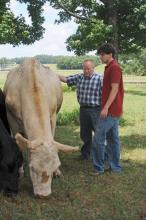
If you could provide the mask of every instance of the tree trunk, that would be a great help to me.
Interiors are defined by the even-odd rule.
[[[107,23],[108,25],[112,25],[113,29],[113,34],[110,42],[115,48],[117,53],[116,54],[116,58],[118,58],[119,46],[118,37],[118,33],[117,18],[118,20],[117,15],[117,11],[115,5],[114,0],[107,0],[105,4],[105,7],[107,7],[107,12],[108,10],[107,17]]]

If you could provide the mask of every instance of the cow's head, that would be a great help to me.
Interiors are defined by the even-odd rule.
[[[58,172],[59,168],[61,164],[58,155],[58,151],[60,150],[64,152],[73,151],[77,151],[79,147],[73,147],[65,145],[60,144],[54,141],[50,144],[43,142],[38,140],[30,141],[26,139],[19,134],[16,134],[15,138],[17,143],[20,147],[22,149],[26,148],[27,147],[30,151],[30,161],[29,166],[30,170],[30,174],[33,185],[34,193],[37,196],[41,197],[45,197],[51,194],[51,185],[53,174]]]

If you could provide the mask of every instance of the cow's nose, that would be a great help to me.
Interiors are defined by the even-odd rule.
[[[53,177],[59,177],[63,176],[63,175],[59,168],[57,170],[53,172]]]

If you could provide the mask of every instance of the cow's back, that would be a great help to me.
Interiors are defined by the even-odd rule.
[[[24,63],[15,68],[8,73],[4,88],[4,93],[6,94],[7,98],[10,97],[12,98],[15,97],[15,100],[19,99],[19,103],[21,102],[20,97],[21,91],[22,89],[26,90],[26,87],[28,90],[29,85],[32,89],[32,83],[34,84],[34,88],[36,87],[35,83],[39,83],[41,88],[42,87],[44,88],[43,89],[46,94],[45,94],[49,100],[49,106],[52,106],[53,103],[52,96],[55,100],[56,98],[58,109],[61,105],[62,101],[62,90],[60,80],[59,80],[57,75],[48,67],[46,67],[40,64],[37,60],[33,59],[27,59]],[[34,78],[36,71],[37,73],[37,79],[36,77]]]
[[[52,115],[56,113],[60,107],[62,102],[62,90],[60,81],[57,76],[54,72],[48,68],[42,65],[35,59],[27,59],[24,63],[20,65],[16,68],[9,72],[7,78],[4,88],[4,92],[6,96],[6,103],[11,112],[15,113],[16,117],[17,118],[24,122],[25,121],[29,123],[28,119],[25,119],[29,113],[29,119],[31,115],[32,123],[46,128],[47,131],[50,122],[48,122]],[[25,126],[30,126],[29,124]],[[42,130],[44,129],[39,128]]]

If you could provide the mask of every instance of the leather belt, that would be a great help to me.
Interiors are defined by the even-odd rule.
[[[80,105],[81,108],[100,108],[100,106],[96,106],[84,105]]]

